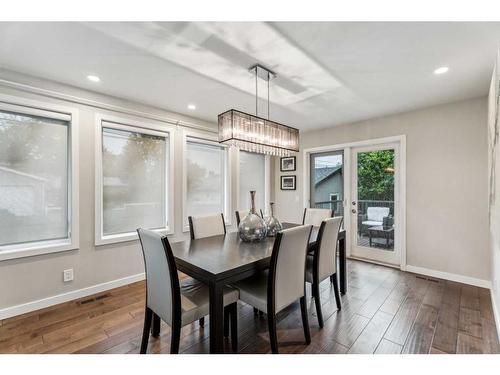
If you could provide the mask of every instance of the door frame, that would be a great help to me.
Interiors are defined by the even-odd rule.
[[[399,143],[400,170],[399,181],[399,206],[398,213],[400,220],[398,229],[400,242],[400,263],[399,268],[405,272],[407,264],[406,251],[406,167],[406,135],[399,135],[388,137],[380,138],[337,144],[316,147],[303,149],[302,161],[303,169],[303,208],[309,207],[310,197],[310,155],[313,153],[344,150],[344,198],[343,200],[344,212],[348,209],[350,210],[351,194],[351,149],[357,147],[372,146],[389,143]],[[346,253],[348,257],[353,258],[351,255],[351,235],[346,235]],[[349,220],[344,220],[344,226],[348,233],[350,233],[351,227],[351,221],[349,217]],[[362,259],[365,261],[374,263],[378,262]]]

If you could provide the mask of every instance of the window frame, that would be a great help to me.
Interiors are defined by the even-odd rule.
[[[168,168],[166,175],[168,179],[166,186],[166,214],[167,226],[164,228],[154,229],[154,231],[165,235],[171,235],[175,233],[174,196],[174,128],[166,125],[158,125],[151,122],[118,117],[111,115],[101,114],[99,113],[95,115],[95,221],[95,246],[138,240],[138,235],[135,231],[109,235],[104,235],[103,230],[103,217],[102,154],[102,133],[104,128],[120,130],[165,137],[167,142],[168,148],[166,168]]]
[[[340,195],[340,193],[329,193],[330,202],[331,201],[339,201],[339,199],[338,199]],[[336,196],[337,199],[333,200],[332,197],[332,196]]]
[[[224,198],[224,217],[226,227],[231,226],[232,222],[231,215],[232,199],[232,183],[231,185],[232,165],[230,147],[227,146],[218,142],[218,136],[214,134],[203,133],[194,131],[182,130],[182,160],[183,164],[182,173],[182,201],[183,213],[182,218],[183,228],[182,233],[190,232],[187,211],[187,144],[190,139],[197,143],[210,145],[219,147],[225,150],[225,165],[224,182],[226,194]]]
[[[265,215],[270,206],[271,188],[271,159],[270,155],[264,154],[265,158],[265,182],[264,207],[258,207],[255,209],[262,209],[264,215]],[[237,155],[236,166],[236,184],[237,188],[236,199],[236,204],[239,206],[240,202],[240,169],[240,153],[243,152],[253,153],[251,152],[238,149]],[[242,207],[238,207],[239,210]]]
[[[79,168],[78,160],[79,156],[78,146],[79,118],[79,111],[75,108],[41,101],[22,98],[8,95],[0,94],[0,110],[13,112],[25,115],[29,115],[68,121],[68,136],[67,140],[68,144],[67,160],[68,170],[67,178],[68,210],[67,214],[68,226],[68,237],[63,239],[44,240],[8,245],[0,245],[0,261],[21,258],[66,251],[75,250],[79,248]]]

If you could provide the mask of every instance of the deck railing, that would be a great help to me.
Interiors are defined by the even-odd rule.
[[[334,212],[334,216],[344,216],[344,212],[343,201],[341,200],[330,200],[332,201],[327,201],[315,202],[314,206],[315,208],[332,209]]]
[[[370,200],[361,200],[357,202],[357,210],[359,214],[365,214],[368,207],[389,207],[390,215],[394,216],[394,201]],[[322,208],[335,210],[334,211],[335,216],[344,216],[344,209],[342,200],[333,200],[329,201],[314,202],[314,208]]]
[[[374,200],[359,200],[358,203],[358,207],[357,211],[361,214],[366,214],[368,206],[369,207],[388,207],[389,209],[389,214],[393,216],[394,216],[394,201]]]

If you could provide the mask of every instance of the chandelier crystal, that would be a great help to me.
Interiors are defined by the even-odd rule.
[[[299,130],[295,128],[274,122],[269,119],[269,80],[276,76],[273,72],[259,65],[255,65],[249,69],[255,71],[256,93],[256,115],[252,115],[238,110],[232,109],[218,115],[218,124],[219,142],[231,145],[245,151],[272,155],[275,156],[288,156],[293,152],[299,152]],[[258,76],[266,80],[268,84],[268,120],[257,116],[258,103],[257,80]]]

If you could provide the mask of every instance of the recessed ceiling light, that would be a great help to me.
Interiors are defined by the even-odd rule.
[[[190,110],[194,110],[196,109],[196,105],[192,104],[190,104],[186,107]]]
[[[434,74],[438,75],[443,74],[447,72],[448,72],[449,68],[446,66],[442,66],[444,67],[440,67],[434,70]]]
[[[101,79],[97,76],[93,75],[89,75],[88,74],[87,79],[93,82],[99,82],[100,80]]]

